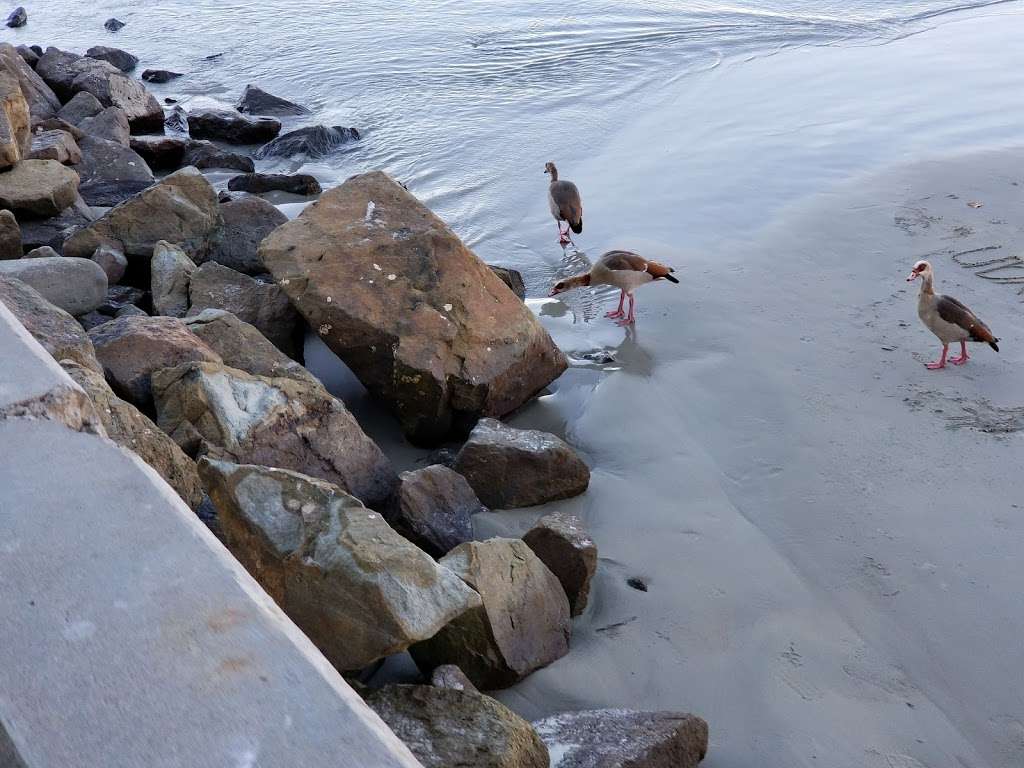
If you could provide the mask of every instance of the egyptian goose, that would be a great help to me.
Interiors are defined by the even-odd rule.
[[[550,293],[551,296],[576,288],[593,285],[610,285],[620,289],[620,299],[617,310],[607,313],[606,317],[617,319],[620,326],[629,325],[635,322],[633,291],[642,285],[661,279],[665,279],[678,284],[679,280],[672,275],[674,269],[656,262],[647,260],[635,253],[622,250],[614,250],[604,253],[593,266],[589,272],[557,282]],[[629,301],[629,310],[628,315],[623,312],[623,304],[628,295]]]
[[[556,221],[559,233],[559,242],[562,246],[573,242],[569,234],[570,229],[577,234],[581,234],[583,227],[582,217],[583,211],[582,203],[579,191],[575,184],[569,181],[558,179],[558,170],[553,162],[546,162],[544,172],[551,177],[548,198],[550,210]],[[561,221],[567,222],[567,228],[564,232],[561,227]]]
[[[933,289],[933,271],[929,261],[917,261],[907,279],[908,283],[921,276],[922,282],[918,302],[918,313],[923,324],[937,336],[943,345],[940,360],[925,364],[928,369],[935,370],[945,367],[949,344],[959,341],[961,346],[961,356],[948,359],[951,364],[958,365],[964,364],[969,358],[966,346],[967,340],[987,343],[998,353],[998,339],[994,337],[987,325],[976,317],[971,310],[954,298],[940,294],[936,294]]]

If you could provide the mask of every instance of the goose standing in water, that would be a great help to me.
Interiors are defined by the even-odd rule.
[[[569,181],[558,179],[558,170],[553,162],[546,162],[544,172],[551,176],[548,199],[551,212],[556,221],[559,233],[559,242],[562,246],[573,242],[569,234],[569,230],[577,234],[581,234],[583,227],[582,217],[583,211],[582,203],[579,191],[575,184]],[[567,228],[564,232],[561,227],[561,221],[567,222]]]
[[[966,345],[967,340],[987,343],[998,353],[998,339],[994,337],[987,325],[976,317],[971,310],[954,298],[935,293],[933,287],[933,269],[928,261],[917,261],[907,279],[908,283],[921,276],[922,282],[918,302],[918,314],[924,325],[936,335],[943,344],[940,360],[925,364],[928,369],[933,370],[944,368],[946,363],[949,343],[960,341],[961,353],[959,357],[950,358],[949,362],[955,365],[964,364],[969,358]]]
[[[607,313],[605,317],[619,319],[618,325],[623,326],[635,323],[633,292],[642,285],[661,279],[665,279],[678,284],[679,280],[671,275],[674,269],[656,262],[647,260],[635,253],[622,250],[613,250],[603,254],[588,272],[557,282],[550,293],[550,297],[575,288],[593,285],[610,285],[620,289],[620,299],[617,310]],[[629,301],[629,314],[624,313],[623,304],[628,295]]]

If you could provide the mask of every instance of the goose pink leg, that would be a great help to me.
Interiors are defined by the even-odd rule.
[[[615,319],[624,317],[623,306],[626,295],[625,291],[621,291],[620,295],[620,299],[617,310],[605,314],[605,317]]]
[[[948,350],[948,344],[944,344],[943,347],[941,356],[938,361],[931,362],[926,364],[926,368],[930,370],[937,370],[945,367]]]
[[[629,311],[626,317],[618,321],[617,325],[622,326],[631,325],[635,323],[634,304],[634,298],[632,294],[629,294]]]
[[[965,341],[961,341],[961,356],[949,358],[949,362],[955,365],[961,365],[967,362],[969,358]]]
[[[567,223],[567,227],[563,232],[561,225],[561,221],[557,222],[559,234],[559,242],[561,245],[574,244],[569,233],[571,231]]]

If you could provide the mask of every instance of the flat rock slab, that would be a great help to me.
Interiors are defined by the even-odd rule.
[[[333,484],[301,474],[280,469],[202,459],[200,468],[203,481],[218,510],[220,523],[229,549],[339,670],[357,670],[436,633],[444,624],[480,603],[480,597],[453,574],[392,530],[381,516]]]
[[[492,508],[502,509],[526,507],[579,495],[588,488],[590,475],[589,468],[566,442],[551,433],[513,428],[493,419],[481,419],[460,451],[453,468],[467,479],[483,503]]]
[[[370,693],[366,698],[367,702],[411,750],[425,768],[549,768],[548,750],[529,724],[505,706],[492,698],[477,692],[413,685],[389,685]]]
[[[695,768],[705,757],[708,747],[708,724],[702,719],[692,714],[675,712],[647,712],[628,710],[607,709],[564,713],[535,722],[534,727],[554,757],[550,768]]]
[[[523,537],[524,541],[556,576],[562,585],[569,600],[572,615],[577,616],[583,613],[588,601],[591,581],[597,567],[598,553],[596,545],[587,532],[581,520],[574,514],[556,512],[541,518]]]
[[[419,443],[435,443],[468,426],[478,416],[501,416],[523,404],[561,374],[568,364],[536,318],[440,219],[386,174],[375,172],[352,177],[269,235],[260,246],[260,257],[313,329],[371,391],[393,409],[405,433]]]
[[[433,556],[441,557],[458,545],[473,539],[472,515],[487,511],[463,477],[449,468],[439,465],[433,465],[419,470],[400,473],[400,484],[385,513],[388,521],[396,530]]]
[[[0,207],[10,209],[16,214],[43,218],[57,215],[75,202],[78,193],[79,175],[55,160],[26,159],[19,162],[11,169],[0,174]]]
[[[81,162],[82,154],[74,137],[69,132],[62,130],[48,130],[33,134],[29,157],[33,159],[53,160],[66,165],[75,165]]]
[[[0,276],[13,277],[34,288],[50,303],[75,316],[97,309],[105,301],[107,290],[107,277],[101,268],[89,259],[53,257],[0,261]]]

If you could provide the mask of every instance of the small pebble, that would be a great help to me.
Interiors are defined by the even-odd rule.
[[[644,592],[647,592],[648,590],[647,584],[641,579],[637,577],[631,577],[627,579],[627,585],[636,590]]]

